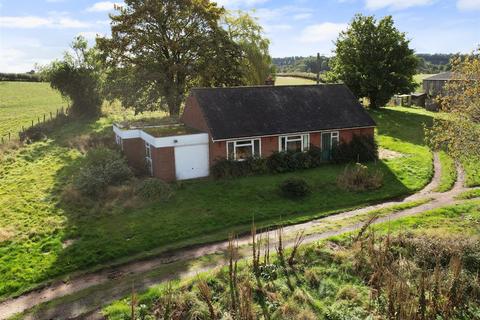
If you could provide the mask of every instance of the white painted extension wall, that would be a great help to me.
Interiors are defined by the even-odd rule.
[[[164,137],[154,137],[140,129],[126,130],[114,125],[113,130],[117,136],[123,140],[128,139],[140,138],[151,145],[151,147],[158,148],[173,147],[175,160],[175,173],[177,180],[184,180],[205,177],[209,176],[209,139],[208,134],[204,133],[172,136]]]

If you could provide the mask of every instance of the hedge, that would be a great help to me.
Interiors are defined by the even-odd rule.
[[[220,159],[215,162],[211,169],[212,176],[217,179],[226,178],[231,178],[270,173],[279,173],[290,172],[303,169],[315,168],[326,162],[340,163],[357,162],[368,162],[378,159],[378,147],[373,137],[354,135],[352,139],[349,143],[341,143],[332,150],[331,159],[327,161],[323,160],[321,149],[312,146],[307,152],[276,152],[266,158],[250,158],[243,161],[237,161],[225,159]]]

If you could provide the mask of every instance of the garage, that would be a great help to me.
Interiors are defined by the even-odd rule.
[[[175,162],[176,180],[184,180],[205,177],[209,176],[209,151],[208,144],[198,144],[200,145],[182,146],[176,146],[174,150],[175,158]]]

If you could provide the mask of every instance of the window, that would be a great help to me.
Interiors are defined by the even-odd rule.
[[[297,152],[306,151],[309,149],[310,143],[310,138],[309,134],[305,134],[303,135],[281,136],[279,140],[279,151],[282,152]]]
[[[253,157],[261,157],[260,144],[260,139],[253,139],[251,140],[247,140],[229,141],[227,144],[227,158],[230,160],[234,160],[241,161]]]
[[[149,143],[145,142],[145,152],[146,156],[145,157],[145,161],[146,167],[149,173],[153,176],[153,166],[151,154],[151,146]]]
[[[331,145],[333,146],[337,146],[339,143],[339,133],[338,131],[336,132],[332,132],[331,135]]]
[[[119,135],[116,135],[116,144],[119,145],[122,150],[123,150],[123,146],[122,139]]]

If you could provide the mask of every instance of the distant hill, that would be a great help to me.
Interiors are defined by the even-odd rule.
[[[317,73],[317,58],[314,56],[305,57],[299,56],[292,56],[294,57],[273,58],[273,63],[275,66],[278,73],[290,73],[294,72],[313,73]],[[431,74],[450,70],[450,60],[457,54],[417,54],[420,60],[420,63],[417,72]],[[329,70],[329,62],[332,57],[321,56],[320,61],[320,72],[324,72]]]

